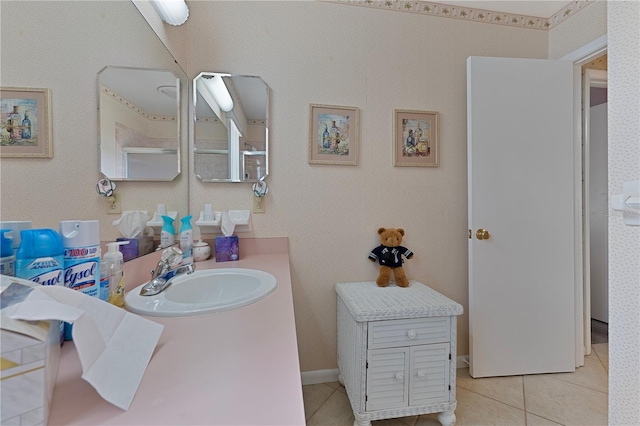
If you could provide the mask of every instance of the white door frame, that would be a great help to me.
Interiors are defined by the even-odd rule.
[[[574,201],[575,223],[575,251],[576,255],[575,264],[575,312],[576,366],[584,366],[584,356],[590,354],[591,350],[590,301],[590,284],[588,272],[585,268],[589,265],[589,254],[584,242],[588,242],[588,233],[583,225],[586,221],[582,216],[589,213],[584,211],[583,182],[583,153],[582,143],[583,139],[582,86],[582,66],[605,53],[607,49],[607,36],[606,34],[561,58],[561,60],[569,60],[574,62],[574,123],[575,127],[574,138],[574,168],[575,174],[574,179],[575,197]]]

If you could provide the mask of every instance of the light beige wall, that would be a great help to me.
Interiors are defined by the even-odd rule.
[[[607,2],[603,0],[597,0],[574,13],[576,14],[565,20],[558,25],[549,30],[549,59],[559,59],[607,33]]]
[[[32,220],[34,227],[58,228],[60,220],[81,219],[99,219],[102,240],[112,240],[121,235],[111,224],[119,215],[107,215],[107,201],[96,193],[95,186],[100,178],[98,152],[98,102],[97,73],[107,65],[168,69],[178,73],[181,69],[130,1],[2,1],[1,49],[2,55],[0,82],[2,86],[51,88],[53,129],[53,159],[2,158],[0,162],[0,219],[5,220]],[[118,182],[116,192],[120,196],[123,210],[141,209],[154,212],[158,203],[165,203],[168,209],[186,214],[188,192],[186,175],[182,175],[172,182]],[[181,119],[186,120],[187,113],[184,107]],[[186,128],[183,132],[183,140],[187,139]],[[186,157],[186,144],[182,156]]]
[[[609,400],[609,425],[640,425],[640,331],[640,227],[624,226],[620,212],[611,211],[609,219],[609,312],[610,325],[609,332],[610,385]],[[609,195],[621,193],[622,184],[627,180],[640,180],[640,3],[633,1],[615,1],[609,3],[608,28],[608,113]]]
[[[302,371],[335,368],[335,282],[374,279],[378,269],[365,256],[378,243],[375,231],[379,226],[404,227],[407,231],[405,242],[417,255],[405,264],[409,276],[427,283],[467,307],[466,204],[466,56],[476,55],[544,58],[551,55],[547,32],[318,2],[190,2],[189,43],[184,43],[190,79],[203,70],[260,75],[271,87],[271,137],[273,158],[265,214],[253,217],[254,237],[289,236],[296,312]],[[56,227],[60,219],[100,219],[104,240],[114,217],[105,215],[106,203],[93,192],[97,178],[97,102],[96,73],[106,65],[169,68],[174,65],[130,2],[2,2],[2,86],[50,87],[53,91],[54,156],[53,160],[1,159],[1,218],[7,220],[31,218],[36,226]],[[361,111],[361,146],[358,167],[308,165],[308,109],[310,102],[360,107]],[[249,184],[202,184],[184,168],[185,174],[173,183],[119,183],[118,190],[123,196],[123,209],[153,209],[161,199],[170,210],[180,209],[181,199],[186,204],[186,175],[192,191],[189,213],[197,214],[207,202],[217,209],[250,208],[252,195]],[[440,111],[441,164],[439,168],[393,168],[391,154],[392,112],[394,108]],[[459,320],[459,355],[468,353],[468,319],[466,314]],[[589,12],[593,4],[559,26],[556,31]],[[553,49],[561,56],[574,49],[564,45]],[[5,60],[10,57],[23,57],[27,49],[30,62]],[[578,47],[601,34],[599,30],[585,41],[571,41]]]
[[[253,215],[254,237],[288,236],[289,240],[296,321],[302,371],[336,368],[336,301],[334,283],[374,279],[379,268],[366,259],[369,251],[378,245],[377,227],[403,227],[407,231],[404,244],[415,252],[415,257],[404,264],[409,277],[423,282],[467,307],[466,57],[474,55],[547,58],[547,32],[320,2],[210,2],[190,2],[191,15],[187,25],[188,76],[192,78],[202,71],[218,71],[261,76],[271,87],[271,174],[267,179],[270,190],[266,198],[266,214]],[[359,166],[309,165],[308,161],[309,103],[360,107],[361,114]],[[440,112],[440,168],[392,167],[392,118],[394,108]],[[205,203],[213,203],[214,209],[251,208],[251,184],[204,184],[191,177],[190,211],[201,212]],[[466,314],[460,318],[458,355],[468,354],[468,318]]]
[[[186,49],[183,47],[187,44],[186,33],[186,26],[174,26],[164,23],[154,8],[149,0],[131,0],[136,7],[152,28],[157,35],[174,57],[178,64],[186,64]]]

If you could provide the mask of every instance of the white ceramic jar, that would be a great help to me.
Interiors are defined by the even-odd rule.
[[[211,247],[207,243],[202,241],[203,240],[199,240],[193,244],[193,257],[196,262],[207,260],[211,254]]]

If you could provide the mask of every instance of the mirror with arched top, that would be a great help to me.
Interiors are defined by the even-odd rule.
[[[156,181],[172,181],[180,172],[180,122],[179,118],[180,88],[180,79],[169,70],[107,66],[98,73],[100,169],[104,175],[113,180]]]

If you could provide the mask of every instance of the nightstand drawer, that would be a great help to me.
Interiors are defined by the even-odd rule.
[[[404,319],[396,320],[374,321],[369,322],[368,339],[368,349],[387,348],[437,343],[449,342],[450,338],[450,317],[430,317],[428,318]]]

